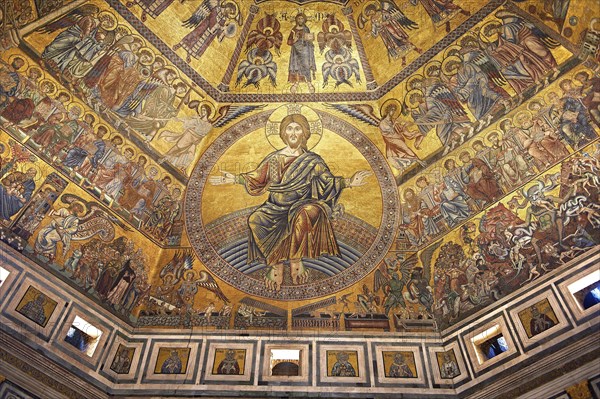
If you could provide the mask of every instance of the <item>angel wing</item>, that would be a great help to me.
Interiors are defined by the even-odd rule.
[[[332,108],[337,110],[363,122],[373,126],[378,126],[380,122],[380,118],[375,115],[374,110],[372,106],[367,104],[325,104],[328,108]]]
[[[253,47],[261,47],[261,45],[268,48],[275,47],[277,54],[279,54],[283,39],[283,35],[280,30],[280,23],[275,15],[267,14],[258,21],[256,29],[253,30],[249,33],[247,41],[246,51],[249,51]]]
[[[419,27],[417,23],[409,19],[398,7],[393,1],[381,0],[381,6],[383,11],[388,13],[393,20],[397,22],[403,27],[409,30],[413,30]]]
[[[219,6],[220,0],[203,0],[199,7],[195,10],[191,17],[183,22],[183,26],[189,28],[194,28],[198,26],[201,22],[207,18],[210,18],[211,13],[216,12],[217,7]]]
[[[87,4],[73,10],[56,21],[42,27],[37,30],[38,32],[45,33],[52,33],[58,30],[70,27],[74,25],[81,19],[84,17],[98,13],[101,10],[95,5],[91,4]]]
[[[163,278],[168,274],[170,274],[175,275],[181,260],[181,254],[178,250],[173,257],[161,270],[159,274],[160,277]]]
[[[491,80],[497,85],[500,86],[507,84],[507,81],[496,66],[489,58],[486,54],[482,52],[478,52],[478,55],[473,59],[473,63],[477,65],[488,77]]]
[[[230,303],[229,299],[223,293],[217,283],[214,279],[208,272],[204,271],[200,271],[200,276],[198,280],[196,280],[196,286],[206,289],[214,294],[225,303]]]
[[[187,270],[191,270],[193,266],[193,262],[195,258],[194,254],[190,249],[183,251],[177,251],[174,255],[172,259],[162,268],[159,274],[161,278],[168,274],[173,274],[177,279],[177,281],[180,280],[183,275]]]
[[[458,117],[459,120],[454,121],[469,121],[465,110],[460,102],[445,84],[437,83],[429,92],[429,96],[433,97],[442,102],[449,107],[453,116]]]
[[[113,225],[105,218],[101,216],[95,216],[82,223],[80,220],[77,232],[72,235],[72,240],[78,241],[83,240],[87,240],[97,235],[103,242],[111,242],[115,236],[115,230]]]
[[[529,28],[535,36],[537,36],[549,49],[553,49],[559,47],[560,43],[544,32],[539,28],[530,22],[525,21],[525,26]]]
[[[433,244],[421,252],[419,256],[421,263],[423,267],[423,276],[425,281],[429,282],[431,278],[431,270],[432,272],[431,263],[433,257],[433,253],[441,246],[443,240],[439,240],[439,241]]]
[[[160,86],[159,80],[155,79],[148,79],[140,84],[136,89],[136,94],[133,100],[128,102],[115,111],[119,115],[128,115],[135,111],[145,99],[147,95]]]
[[[322,54],[326,46],[326,33],[324,32],[319,32],[317,36],[317,41],[320,52]]]
[[[418,262],[418,258],[415,253],[407,258],[401,265],[400,268],[400,272],[402,276],[401,279],[405,284],[410,280],[412,270],[416,266]]]
[[[66,204],[70,204],[76,201],[80,202],[86,207],[87,211],[85,215],[80,218],[80,223],[84,223],[96,217],[102,217],[115,224],[122,228],[124,231],[129,232],[133,230],[120,220],[103,209],[100,204],[94,201],[89,202],[76,195],[72,194],[63,194],[61,197],[61,201]]]
[[[239,117],[245,114],[258,109],[262,109],[267,105],[227,105],[221,107],[218,112],[219,114],[212,122],[213,127],[222,127]]]
[[[386,268],[386,266],[382,263],[379,267],[375,272],[374,277],[374,283],[373,292],[377,292],[382,288],[388,285],[390,278],[389,280],[388,274]]]
[[[25,149],[25,147],[19,145],[15,142],[11,140],[9,143],[12,155],[11,162],[17,163],[24,162],[30,162],[33,160],[37,160],[29,151]]]

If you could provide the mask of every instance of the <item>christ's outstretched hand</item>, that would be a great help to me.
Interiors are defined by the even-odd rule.
[[[362,171],[358,171],[350,178],[345,179],[346,186],[349,187],[357,187],[367,184],[366,179],[373,174],[371,173],[373,172],[366,170],[360,170]]]
[[[235,184],[235,176],[234,174],[229,172],[223,171],[221,176],[213,176],[208,179],[210,184],[213,185]]]

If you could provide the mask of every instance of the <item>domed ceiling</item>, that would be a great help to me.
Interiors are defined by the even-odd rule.
[[[401,328],[413,322],[426,329],[445,328],[558,267],[598,243],[600,231],[598,123],[600,119],[597,53],[584,61],[584,42],[595,35],[598,15],[582,14],[586,0],[532,1],[387,1],[93,0],[7,7],[0,74],[1,239],[135,326],[306,329],[339,325],[378,329]],[[19,28],[16,38],[7,28]]]

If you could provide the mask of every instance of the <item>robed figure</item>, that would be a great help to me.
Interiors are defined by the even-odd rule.
[[[316,65],[314,53],[314,36],[306,25],[306,16],[300,12],[295,18],[295,25],[290,32],[288,37],[287,44],[291,46],[289,66],[288,82],[292,83],[291,92],[296,93],[299,82],[306,82],[309,90],[311,93],[315,91],[312,81],[316,70]]]
[[[293,284],[305,284],[308,280],[308,273],[302,262],[303,258],[317,258],[323,255],[340,256],[340,251],[333,230],[331,219],[339,198],[344,188],[364,185],[369,171],[358,171],[350,178],[334,176],[325,162],[321,157],[307,148],[307,141],[310,136],[309,122],[302,114],[290,114],[283,119],[280,126],[280,137],[287,146],[268,155],[254,171],[237,175],[224,171],[222,177],[214,177],[210,179],[211,184],[220,184],[235,183],[243,185],[250,195],[258,196],[268,192],[269,196],[266,202],[260,206],[249,216],[248,223],[250,232],[248,246],[248,263],[262,259],[270,268],[265,278],[267,288],[278,291],[283,281],[283,271],[284,263],[289,261],[292,280]]]

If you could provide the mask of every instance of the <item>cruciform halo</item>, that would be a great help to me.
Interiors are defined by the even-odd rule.
[[[306,117],[310,127],[310,136],[308,140],[307,146],[309,150],[315,147],[321,140],[323,133],[323,125],[320,117],[314,110],[307,106],[298,104],[288,104],[275,109],[274,111],[270,116],[266,124],[265,133],[267,139],[269,143],[274,149],[279,150],[286,146],[279,136],[281,122],[286,115],[300,114]]]

